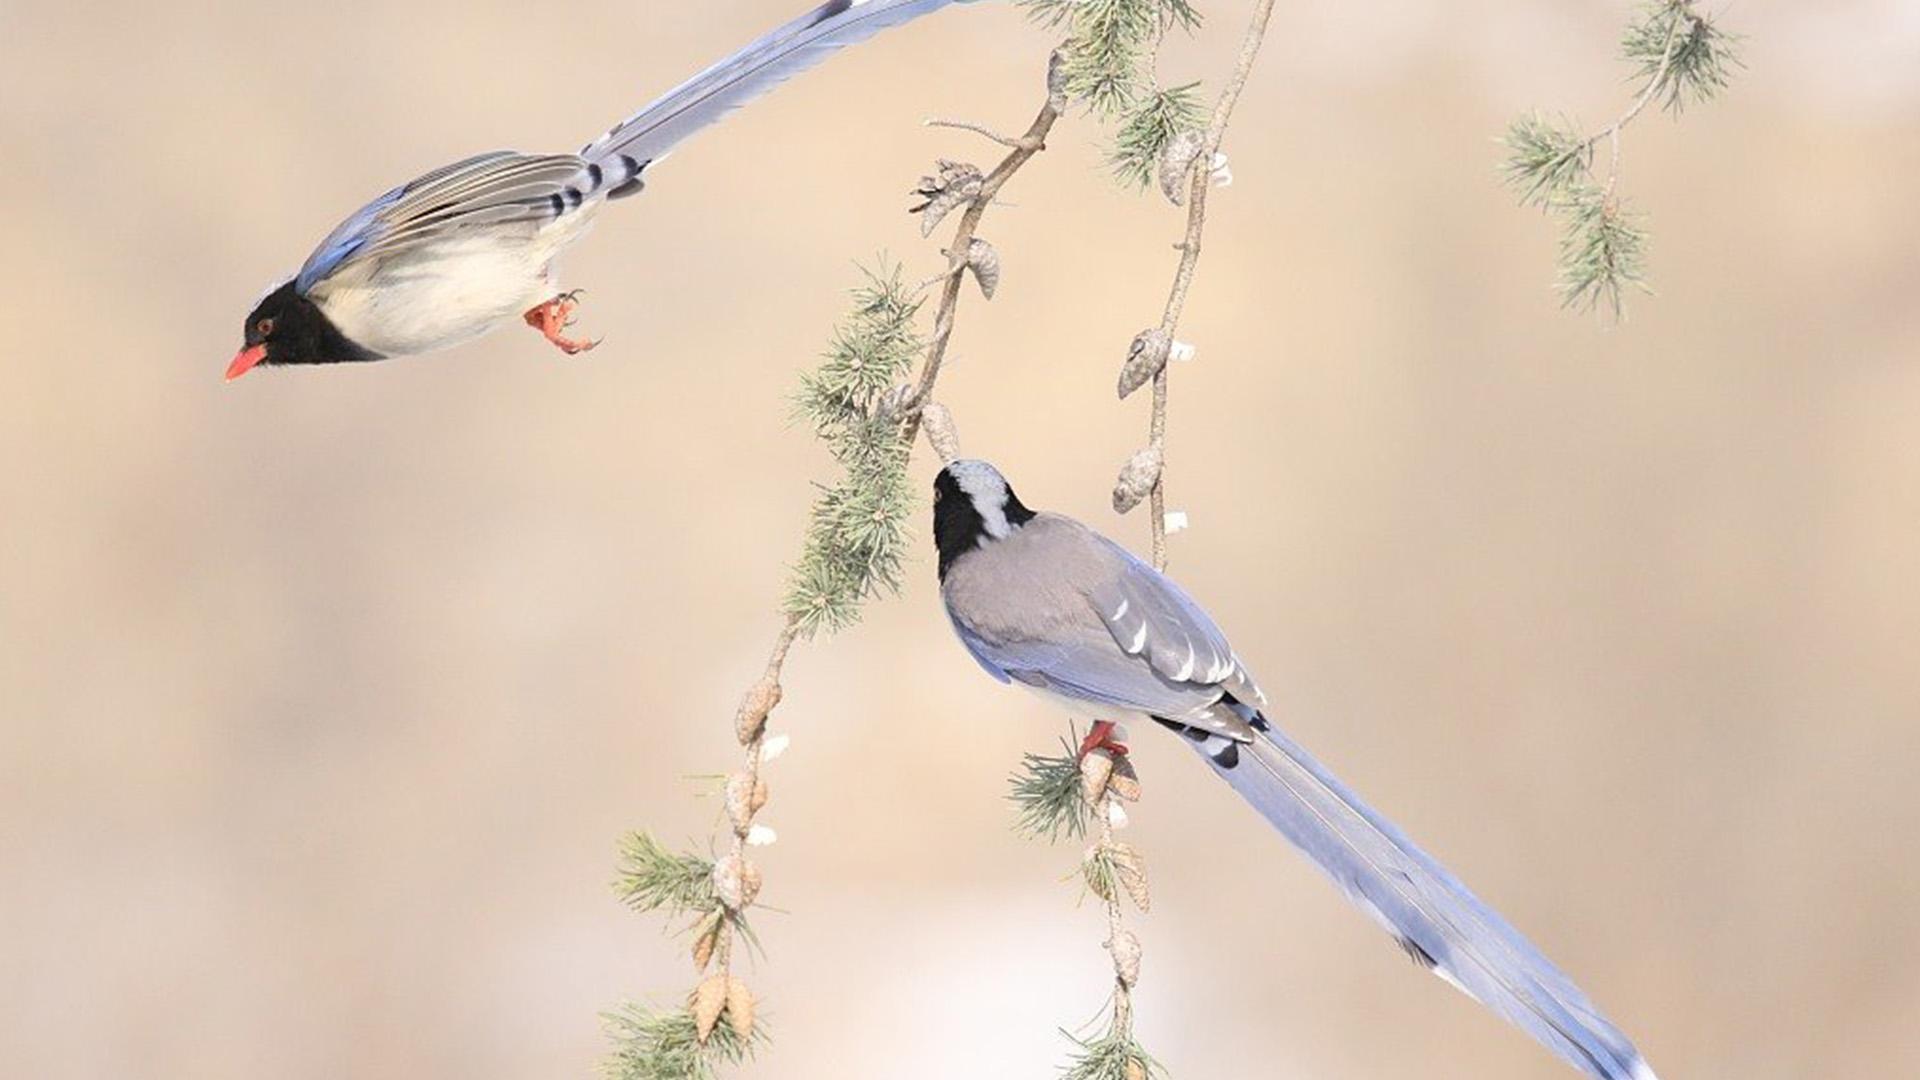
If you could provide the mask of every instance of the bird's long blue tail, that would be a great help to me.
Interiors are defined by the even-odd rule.
[[[680,141],[841,48],[954,3],[967,3],[973,0],[829,0],[813,10],[773,30],[671,90],[581,149],[581,155],[591,163],[620,166],[633,174],[615,177],[621,183],[629,181],[650,163],[661,159]]]
[[[1520,1028],[1595,1080],[1658,1080],[1627,1037],[1560,971],[1517,931],[1390,822],[1374,811],[1294,742],[1244,706],[1237,706],[1256,728],[1256,741],[1238,744],[1188,728],[1187,733],[1213,769],[1336,882],[1354,902],[1388,929],[1414,959]]]

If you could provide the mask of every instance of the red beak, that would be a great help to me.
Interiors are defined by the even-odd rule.
[[[262,361],[266,353],[266,347],[264,343],[240,349],[225,372],[225,380],[231,381],[243,375]]]

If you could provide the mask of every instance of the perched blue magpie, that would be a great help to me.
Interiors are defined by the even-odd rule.
[[[1269,721],[1267,699],[1220,629],[1180,587],[1122,547],[1071,518],[1026,508],[993,465],[964,459],[943,468],[935,482],[934,532],[942,594],[952,625],[972,657],[994,678],[1033,690],[1093,724],[1081,756],[1099,747],[1125,753],[1114,740],[1115,720],[1152,721],[1178,734],[1261,815],[1335,881],[1352,902],[1386,928],[1414,960],[1517,1026],[1595,1080],[1657,1080],[1628,1038],[1561,972],[1515,929]]]
[[[767,34],[667,93],[574,154],[485,153],[432,171],[381,196],[347,218],[323,240],[293,277],[270,290],[246,318],[242,346],[226,371],[229,381],[262,364],[305,364],[376,360],[431,351],[466,341],[517,315],[569,355],[593,346],[564,335],[576,298],[555,285],[552,264],[561,251],[583,235],[604,203],[641,191],[645,174],[682,140],[842,47],[961,0],[832,0]]]

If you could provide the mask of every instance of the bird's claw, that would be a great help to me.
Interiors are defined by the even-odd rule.
[[[541,331],[545,338],[564,353],[570,356],[591,350],[599,345],[601,340],[581,341],[566,337],[563,331],[575,324],[573,313],[584,290],[575,289],[558,295],[526,312],[524,318],[527,324]]]
[[[1082,741],[1077,756],[1078,760],[1083,760],[1096,750],[1105,750],[1116,756],[1126,756],[1129,752],[1128,748],[1114,737],[1114,732],[1117,725],[1114,721],[1096,721]]]

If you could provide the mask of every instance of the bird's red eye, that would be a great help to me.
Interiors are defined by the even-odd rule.
[[[262,336],[270,335],[273,330],[274,326],[274,320],[270,318],[263,318],[256,325],[257,332]]]

